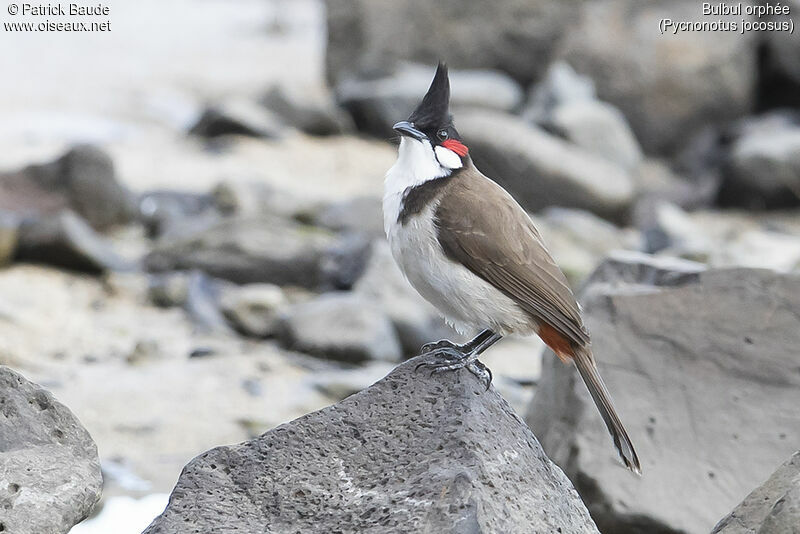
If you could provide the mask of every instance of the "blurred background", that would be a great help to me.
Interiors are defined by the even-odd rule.
[[[520,0],[492,3],[475,0],[139,0],[105,0],[111,14],[82,20],[110,21],[111,32],[0,32],[0,361],[47,388],[76,414],[98,444],[106,487],[98,515],[73,529],[74,534],[140,532],[162,509],[183,465],[203,450],[255,436],[279,424],[335,402],[371,384],[429,340],[455,336],[401,278],[384,243],[381,212],[382,178],[396,156],[391,124],[406,118],[428,87],[436,60],[445,59],[451,68],[452,112],[479,168],[502,182],[529,211],[576,290],[609,252],[622,249],[691,260],[713,267],[749,266],[795,273],[800,259],[800,41],[787,31],[695,31],[661,34],[660,21],[759,20],[748,16],[703,16],[698,1]],[[542,346],[536,339],[507,339],[485,357],[501,393],[522,415],[538,387]],[[41,21],[42,17],[9,16],[3,4],[0,22]]]

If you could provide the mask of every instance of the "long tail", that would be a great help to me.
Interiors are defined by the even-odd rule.
[[[610,395],[602,379],[599,374],[591,351],[585,347],[575,350],[572,358],[596,405],[612,437],[619,454],[626,467],[637,474],[641,474],[641,468],[639,460],[631,441],[613,406]]]

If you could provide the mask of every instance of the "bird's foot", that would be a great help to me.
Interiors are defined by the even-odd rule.
[[[439,358],[445,361],[425,361],[417,365],[415,371],[422,367],[427,367],[431,368],[431,375],[439,374],[444,372],[457,370],[465,368],[475,376],[484,386],[487,391],[492,383],[492,373],[485,365],[478,360],[478,355],[476,351],[463,352],[460,346],[447,342],[447,345],[443,345],[426,352],[422,355],[437,358]],[[439,342],[435,344],[428,345],[436,345],[443,342]]]
[[[457,344],[445,339],[443,339],[438,341],[425,344],[421,348],[421,353],[425,354],[434,352],[438,349],[444,349],[442,348],[453,349],[457,349],[463,354],[465,346]]]
[[[416,366],[415,371],[421,367],[426,366],[435,368],[443,365],[445,366],[468,359],[469,353],[465,352],[457,345],[447,342],[451,345],[443,345],[428,351],[423,351],[422,356],[429,358]],[[429,361],[434,358],[440,361]],[[424,348],[434,344],[427,344]],[[444,359],[444,363],[440,362]]]

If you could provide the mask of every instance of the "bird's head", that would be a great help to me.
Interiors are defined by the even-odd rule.
[[[407,120],[396,123],[393,128],[401,135],[401,158],[404,151],[412,152],[416,158],[426,158],[439,164],[444,173],[463,167],[468,159],[468,150],[454,126],[449,110],[450,89],[447,68],[444,64],[440,62],[431,85],[420,103]]]

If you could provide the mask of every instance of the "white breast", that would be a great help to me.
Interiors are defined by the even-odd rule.
[[[402,204],[403,196],[408,189],[434,179],[447,176],[452,172],[452,168],[443,166],[439,162],[429,141],[417,141],[402,136],[396,163],[390,168],[385,177],[383,205],[384,219],[384,228],[388,236],[392,224],[396,223]]]
[[[433,215],[436,208],[435,204],[428,206],[421,212],[411,217],[402,226],[398,221],[404,194],[408,188],[448,175],[450,170],[442,167],[433,155],[430,159],[417,145],[432,155],[433,151],[423,143],[403,138],[397,163],[389,171],[386,176],[383,204],[385,229],[394,259],[412,286],[441,312],[447,321],[460,332],[469,332],[487,327],[501,334],[516,332],[531,333],[532,325],[529,318],[511,299],[464,267],[447,259],[438,241]]]

